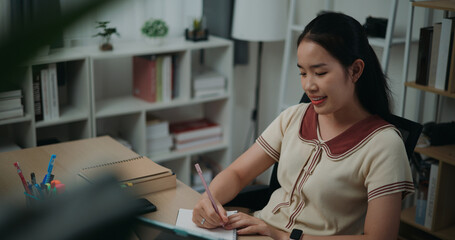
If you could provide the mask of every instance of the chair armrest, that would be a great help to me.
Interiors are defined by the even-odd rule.
[[[270,197],[270,190],[268,185],[249,185],[242,190],[233,200],[225,204],[224,206],[228,206],[243,207],[248,208],[254,211],[262,209],[267,203]]]

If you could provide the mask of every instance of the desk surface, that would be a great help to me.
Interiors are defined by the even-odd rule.
[[[6,199],[25,203],[25,199],[23,193],[23,188],[19,177],[13,163],[18,162],[22,169],[24,176],[29,179],[30,173],[34,170],[38,181],[41,181],[47,171],[47,167],[51,154],[56,154],[56,158],[53,173],[55,177],[65,183],[67,189],[71,192],[71,188],[83,183],[83,181],[77,174],[82,168],[95,164],[111,162],[116,160],[134,158],[140,156],[109,137],[99,137],[90,139],[55,144],[9,152],[4,153],[0,153],[0,199]],[[158,211],[144,215],[145,217],[171,224],[175,224],[177,214],[179,208],[185,208],[192,209],[201,195],[188,186],[178,180],[176,188],[153,193],[145,196],[148,199],[157,206]],[[267,237],[257,236],[242,237],[238,239],[271,239]]]

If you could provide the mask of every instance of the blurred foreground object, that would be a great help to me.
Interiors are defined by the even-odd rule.
[[[28,207],[12,206],[0,206],[0,233],[1,239],[6,240],[38,239],[49,240],[90,239],[129,239],[133,233],[131,230],[135,215],[138,211],[136,201],[119,187],[117,180],[108,176],[99,179],[91,185],[86,185],[82,188],[76,189],[72,192],[66,192],[48,201],[43,201]]]
[[[115,1],[101,0],[79,0],[72,4],[68,9],[61,13],[57,13],[50,8],[43,13],[41,13],[39,18],[35,19],[31,23],[24,27],[18,23],[13,23],[8,34],[0,44],[0,51],[2,55],[0,59],[0,71],[3,75],[0,84],[0,92],[14,89],[21,84],[19,79],[25,79],[20,77],[26,73],[25,65],[28,60],[36,55],[41,48],[55,41],[63,31],[66,28],[85,15],[108,2],[112,3]]]

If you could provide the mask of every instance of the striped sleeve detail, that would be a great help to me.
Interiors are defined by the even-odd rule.
[[[385,185],[377,188],[373,190],[368,193],[368,201],[369,201],[378,197],[390,194],[399,192],[403,192],[403,197],[408,194],[414,192],[414,186],[412,182],[408,181],[400,181],[402,182],[398,182],[390,184]]]
[[[262,136],[259,136],[256,141],[266,152],[269,155],[274,159],[277,161],[279,161],[280,155],[280,153],[273,148]]]

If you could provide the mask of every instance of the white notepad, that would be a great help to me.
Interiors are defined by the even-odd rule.
[[[230,240],[234,240],[238,237],[235,229],[231,230],[227,230],[220,227],[215,229],[208,229],[200,228],[195,224],[193,223],[192,219],[192,215],[193,209],[184,209],[180,208],[179,212],[177,217],[176,226],[183,228],[189,229],[202,235],[215,239]],[[228,211],[227,214],[229,216],[237,212],[238,211]]]

